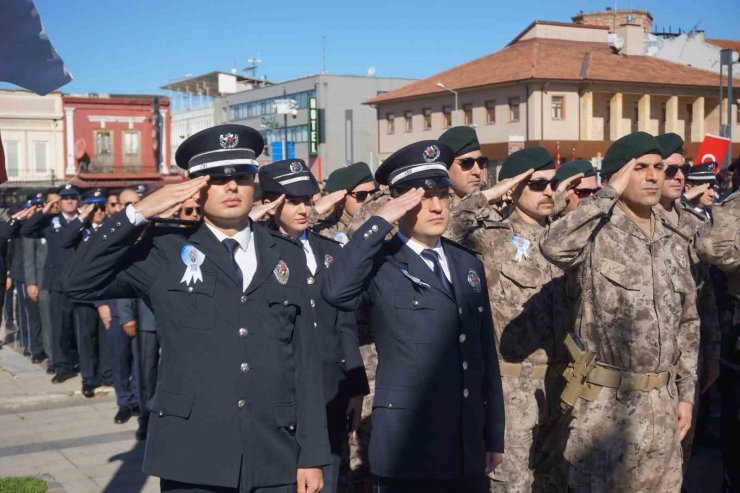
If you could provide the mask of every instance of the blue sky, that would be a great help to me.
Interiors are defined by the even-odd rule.
[[[226,0],[212,1],[118,0],[35,0],[46,31],[76,80],[61,89],[66,92],[157,93],[160,86],[188,74],[199,74],[214,70],[228,71],[236,63],[237,70],[245,67],[249,58],[259,55],[262,61],[257,74],[278,81],[318,72],[322,69],[322,35],[326,40],[326,69],[334,74],[366,74],[370,66],[376,67],[377,75],[421,78],[501,48],[534,19],[565,21],[580,11],[596,11],[615,4],[606,0],[559,1],[543,0],[506,1],[375,0],[324,1]],[[701,3],[705,7],[699,12],[695,0],[644,0],[617,2],[616,7],[650,10],[657,26],[689,29],[698,23],[710,37],[738,39],[737,20],[740,16],[740,3],[735,0],[715,0]]]

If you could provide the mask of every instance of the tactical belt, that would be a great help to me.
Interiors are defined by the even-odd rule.
[[[586,350],[580,340],[572,334],[568,334],[565,340],[565,345],[574,361],[568,365],[563,374],[567,384],[561,395],[561,406],[567,411],[571,410],[579,398],[591,401],[595,400],[603,387],[618,389],[622,391],[649,391],[662,388],[668,385],[674,373],[674,369],[656,373],[637,373],[626,370],[609,368],[598,362],[594,352]]]
[[[562,375],[566,365],[561,363],[562,364],[527,364],[532,369],[528,376],[534,379],[557,378]],[[522,363],[512,363],[500,360],[499,362],[500,373],[502,377],[517,378],[521,377],[524,372],[523,370],[524,366]]]

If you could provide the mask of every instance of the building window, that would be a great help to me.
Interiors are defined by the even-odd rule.
[[[37,173],[46,173],[49,167],[48,164],[48,142],[44,141],[37,141],[33,142],[34,156],[34,171]]]
[[[261,116],[263,115],[272,114],[276,113],[275,104],[275,99],[292,99],[296,101],[296,109],[308,109],[309,99],[316,96],[316,90],[305,91],[256,101],[252,101],[233,105],[230,108],[232,120],[237,120]]]
[[[518,122],[520,118],[520,97],[513,97],[509,99],[509,114],[510,114],[509,118],[510,122]]]
[[[473,125],[473,111],[472,104],[464,104],[463,107],[463,113],[464,125]]]
[[[140,136],[139,132],[124,132],[124,154],[128,156],[133,155],[138,156],[140,151]]]
[[[443,109],[442,113],[443,121],[443,128],[450,128],[452,125],[452,111],[451,106],[444,106]]]
[[[412,132],[413,130],[413,124],[412,117],[413,115],[411,111],[406,111],[404,114],[405,132]]]
[[[386,133],[389,134],[394,134],[395,130],[395,114],[393,113],[388,113],[386,116]]]
[[[660,121],[662,125],[665,125],[667,120],[667,109],[666,104],[664,101],[660,106]]]
[[[7,176],[10,178],[16,178],[20,176],[20,141],[7,141],[3,144],[5,151],[6,166]]]
[[[633,104],[632,121],[633,124],[637,124],[639,120],[639,103],[636,99]]]
[[[432,126],[432,112],[431,108],[426,108],[422,110],[423,114],[423,130],[431,130]]]
[[[564,96],[551,96],[551,118],[554,120],[564,120]]]
[[[490,100],[485,102],[486,114],[486,124],[495,124],[496,120],[496,113],[495,115],[496,107],[496,100]]]
[[[96,132],[95,141],[95,152],[96,156],[100,156],[109,155],[112,153],[112,142],[111,131],[102,129]]]

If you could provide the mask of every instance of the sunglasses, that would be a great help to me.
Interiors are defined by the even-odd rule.
[[[93,212],[103,211],[103,213],[106,209],[106,206],[104,205],[96,205],[93,209],[92,208]]]
[[[599,188],[584,189],[580,189],[577,188],[573,189],[574,194],[581,199],[587,198],[589,197],[600,190]]]
[[[197,206],[195,207],[187,207],[183,209],[184,213],[184,214],[189,216],[195,214],[193,213],[200,215],[201,213],[201,207]]]
[[[666,167],[664,171],[666,178],[672,179],[676,176],[679,171],[681,171],[685,178],[691,169],[691,165],[686,164],[684,165],[670,165]]]
[[[484,156],[479,157],[475,158],[470,157],[458,159],[456,161],[460,166],[462,170],[467,171],[471,169],[476,162],[481,170],[487,167],[489,160],[490,159]]]
[[[541,192],[545,190],[549,185],[553,191],[559,186],[559,180],[555,178],[551,180],[539,179],[529,180],[526,185],[533,191],[537,192]]]
[[[377,188],[369,191],[367,191],[349,192],[348,194],[360,202],[364,202],[370,195],[375,193],[379,191]]]

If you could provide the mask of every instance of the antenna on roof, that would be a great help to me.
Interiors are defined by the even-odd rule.
[[[251,72],[251,74],[252,78],[256,78],[256,71],[258,67],[261,63],[261,59],[259,57],[259,52],[257,56],[257,57],[250,58],[246,61],[249,65],[242,70],[245,72]]]

